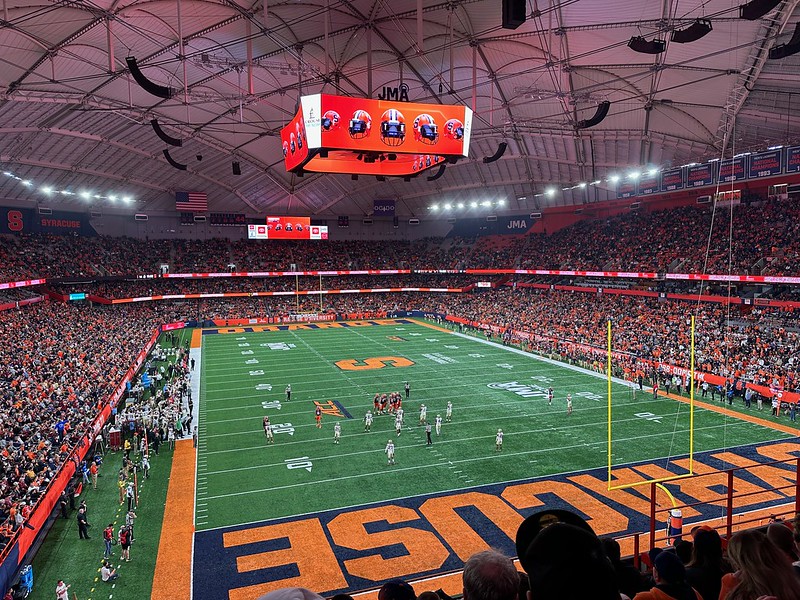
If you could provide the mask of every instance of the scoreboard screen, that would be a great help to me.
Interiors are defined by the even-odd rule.
[[[211,225],[224,226],[242,226],[247,225],[247,219],[245,214],[237,213],[210,213],[209,221]]]
[[[308,240],[328,240],[328,226],[312,225],[309,217],[267,217],[265,224],[248,224],[248,239],[257,239]]]

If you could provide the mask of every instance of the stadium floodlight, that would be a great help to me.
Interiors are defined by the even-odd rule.
[[[22,180],[22,184],[29,187],[33,185],[31,181],[29,180]]]
[[[652,168],[648,170],[648,175],[653,176],[657,175],[659,171],[659,169],[657,168]]]
[[[66,196],[70,196],[74,195],[74,193],[69,191],[70,190],[61,190],[59,193],[62,195]]]
[[[80,191],[80,197],[85,200],[87,200],[91,199],[92,195],[91,193],[86,191],[82,191],[81,193]]]
[[[553,197],[555,194],[555,189],[553,188],[548,188],[545,190],[545,194],[549,197]]]
[[[108,198],[110,201],[115,202],[117,200],[117,196],[115,195],[109,195]]]
[[[768,147],[768,150],[777,150],[782,148],[784,146],[780,145],[776,145],[778,146],[772,146]]]
[[[51,187],[47,186],[43,186],[41,189],[41,190],[44,194],[48,195],[52,194],[53,190]]]
[[[616,183],[619,182],[620,178],[618,175],[611,175],[608,180],[609,181],[612,183]]]
[[[430,206],[430,210],[435,211],[437,211],[439,208],[438,204],[434,204]]]
[[[589,185],[599,185],[601,182],[601,180],[596,180],[590,183],[592,184]]]
[[[582,182],[578,184],[578,187],[582,189],[587,187],[587,183],[583,182]]]
[[[491,206],[491,202],[487,200],[486,200],[481,203],[481,206],[485,207],[489,207]]]
[[[5,176],[12,177],[14,176],[13,173],[7,171],[3,173]]]
[[[636,180],[640,177],[641,173],[637,171],[636,171],[629,173],[628,178],[632,180]]]
[[[477,208],[478,206],[478,202],[476,201],[472,201],[470,204],[471,208]]]
[[[464,208],[464,204],[463,202],[459,202],[457,205],[458,210],[459,209],[463,209]]]
[[[449,210],[453,207],[452,206],[450,203],[446,203],[444,206],[444,209]]]
[[[505,201],[504,199],[500,199],[498,202],[499,207],[500,206],[504,206],[505,205]]]
[[[132,198],[128,196],[124,196],[123,198],[122,196],[122,201],[127,204],[128,202],[129,204],[132,200]]]

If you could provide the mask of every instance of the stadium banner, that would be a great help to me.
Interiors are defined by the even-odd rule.
[[[785,149],[786,157],[786,173],[795,173],[800,172],[800,146],[792,146]]]
[[[173,323],[169,323],[161,325],[161,331],[169,331],[181,329],[185,328],[187,326],[185,322],[175,322]]]
[[[9,289],[16,288],[25,287],[44,284],[47,280],[43,278],[41,279],[25,280],[12,282],[0,283],[0,290],[5,289]]]
[[[654,174],[655,175],[646,174],[641,177],[638,182],[638,195],[649,195],[657,193],[660,191],[660,177],[658,173]]]
[[[719,162],[718,176],[717,181],[721,182],[730,182],[739,181],[747,178],[747,155],[743,155],[731,159],[727,159]]]
[[[684,171],[682,167],[670,169],[664,170],[661,174],[661,192],[666,192],[680,190],[684,188]]]
[[[13,208],[5,207],[1,209],[2,213],[0,217],[0,233],[5,234],[10,234],[31,233],[35,210],[28,208]]]
[[[410,269],[394,269],[390,270],[351,270],[329,271],[274,271],[252,272],[229,272],[197,273],[169,273],[161,275],[164,278],[216,278],[239,277],[253,277],[258,278],[288,276],[331,276],[354,275],[395,275],[399,274],[403,275],[413,273]]]
[[[60,211],[52,211],[51,215],[36,215],[32,224],[32,229],[34,233],[53,235],[77,235],[87,237],[96,236],[97,234],[90,222],[90,214]]]
[[[625,199],[635,197],[637,193],[636,181],[620,181],[617,187],[617,199]]]
[[[686,184],[688,188],[694,188],[712,185],[714,182],[715,163],[708,163],[700,165],[694,165],[687,167],[687,182]]]
[[[749,169],[748,173],[750,179],[753,179],[778,175],[782,173],[783,157],[783,149],[776,149],[774,150],[757,153],[750,155]]]
[[[373,215],[380,216],[395,216],[395,199],[374,199],[373,208]]]

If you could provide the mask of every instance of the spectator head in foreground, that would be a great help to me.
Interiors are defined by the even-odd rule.
[[[665,600],[669,599],[682,600],[704,600],[686,581],[686,570],[682,561],[674,551],[665,550],[658,553],[653,560],[653,574],[656,584],[651,590],[638,593],[633,600]]]
[[[736,572],[733,576],[735,580],[735,587],[726,595],[726,600],[748,600],[765,596],[774,596],[782,600],[800,600],[800,582],[792,569],[789,557],[782,551],[763,533],[757,530],[744,530],[732,536],[728,544],[728,556]]]
[[[522,566],[528,575],[530,583],[529,600],[616,600],[620,598],[613,566],[604,551],[602,543],[585,520],[572,512],[556,509],[538,512],[525,519],[516,533],[516,549]]]
[[[258,598],[258,600],[324,600],[324,598],[318,594],[305,588],[297,587],[291,587],[287,588],[282,588],[268,593]]]
[[[516,600],[520,581],[518,572],[509,558],[498,552],[491,550],[487,550],[475,554],[469,558],[465,565],[462,576],[464,600]]]
[[[380,589],[378,593],[378,600],[416,600],[416,594],[411,585],[404,581],[399,579],[395,579],[385,583]]]

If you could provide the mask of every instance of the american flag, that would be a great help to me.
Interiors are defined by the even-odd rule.
[[[206,212],[208,208],[207,194],[204,192],[176,192],[176,210],[190,212]]]

